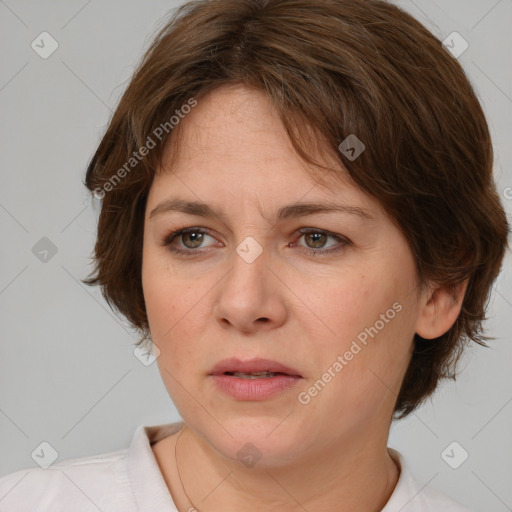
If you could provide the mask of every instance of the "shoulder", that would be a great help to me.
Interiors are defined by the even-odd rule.
[[[414,479],[409,467],[404,457],[397,450],[391,449],[387,449],[390,455],[400,468],[400,476],[394,491],[387,504],[381,512],[436,512],[440,511],[447,512],[471,512],[470,510],[433,488],[421,483]]]
[[[0,478],[0,508],[3,512],[48,511],[57,512],[73,510],[84,512],[113,509],[122,506],[124,511],[130,512],[134,507],[127,465],[127,449],[85,457],[69,459],[56,463],[46,469],[38,468],[31,468],[19,470]]]

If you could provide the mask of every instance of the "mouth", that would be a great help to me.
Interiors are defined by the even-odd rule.
[[[263,359],[255,359],[244,361],[233,358],[224,360],[215,365],[209,374],[218,389],[231,398],[240,401],[250,402],[266,400],[285,391],[289,391],[299,383],[303,378],[298,371],[275,361]]]
[[[263,359],[260,358],[244,361],[234,358],[222,360],[213,367],[208,375],[226,375],[241,378],[253,379],[264,378],[269,378],[277,376],[285,376],[302,378],[302,375],[295,369],[273,360]]]
[[[222,374],[227,375],[235,377],[247,379],[270,378],[280,375],[287,375],[289,374],[278,372],[269,372],[271,371],[259,372],[246,373],[240,372],[227,372],[227,371]]]

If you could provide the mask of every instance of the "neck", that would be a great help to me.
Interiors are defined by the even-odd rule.
[[[176,478],[173,484],[173,497],[180,510],[189,510],[193,507],[199,512],[216,512],[273,510],[277,507],[283,512],[302,510],[318,510],[342,512],[379,512],[385,506],[398,481],[399,471],[387,451],[387,439],[374,439],[371,443],[358,444],[354,438],[342,446],[326,446],[313,457],[309,456],[288,466],[269,467],[257,464],[252,467],[246,467],[238,461],[233,461],[220,455],[192,430],[185,426],[175,438],[174,443]],[[201,478],[197,478],[200,469]]]

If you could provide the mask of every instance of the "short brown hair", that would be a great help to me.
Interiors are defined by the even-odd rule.
[[[432,394],[441,378],[455,378],[455,367],[464,347],[471,340],[487,348],[482,327],[493,281],[497,278],[508,242],[509,227],[492,177],[493,153],[488,127],[481,106],[460,64],[422,24],[396,6],[382,0],[194,0],[181,5],[153,41],[132,78],[86,171],[85,186],[102,199],[95,250],[95,274],[83,282],[101,286],[105,299],[131,322],[145,337],[150,335],[141,282],[143,227],[147,195],[171,133],[179,134],[179,124],[171,131],[169,121],[186,104],[223,85],[240,84],[263,91],[275,107],[298,154],[307,162],[328,170],[308,154],[306,126],[328,143],[359,188],[376,198],[403,233],[415,258],[419,285],[431,280],[449,286],[469,279],[460,315],[447,333],[432,341],[415,335],[414,352],[395,405],[395,418],[404,418]],[[353,133],[366,147],[358,159],[349,159],[339,151],[339,144]]]

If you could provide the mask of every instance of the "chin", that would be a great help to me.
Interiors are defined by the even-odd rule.
[[[299,439],[298,433],[292,427],[292,423],[283,422],[281,418],[256,416],[252,417],[242,416],[233,417],[222,421],[220,425],[214,426],[215,422],[211,421],[207,428],[201,427],[190,427],[195,431],[211,446],[226,458],[239,462],[249,468],[256,467],[260,469],[274,467],[289,463],[290,459],[297,450],[298,446],[304,446],[305,439]]]

